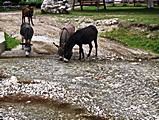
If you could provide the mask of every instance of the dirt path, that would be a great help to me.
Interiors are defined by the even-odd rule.
[[[55,37],[59,34],[58,33],[60,26],[56,21],[56,19],[51,18],[53,17],[45,16],[37,16],[33,18],[35,26],[33,26],[35,33],[34,35],[46,35],[51,37]],[[10,13],[0,13],[0,28],[4,31],[12,35],[18,35],[19,33],[21,22],[21,12],[12,12]]]
[[[145,59],[149,59],[154,58],[157,56],[151,53],[148,53],[144,51],[136,49],[131,49],[124,46],[116,42],[101,38],[98,37],[99,49],[99,55],[101,59],[121,59],[128,60]],[[35,26],[33,26],[35,32],[34,36],[46,36],[48,37],[53,41],[58,44],[59,34],[60,28],[62,28],[63,27],[65,23],[63,23],[59,22],[59,20],[56,16],[38,15],[33,18]],[[7,13],[0,13],[0,30],[1,30],[10,34],[19,39],[21,39],[21,37],[19,33],[19,31],[21,23],[21,12],[11,12]],[[75,23],[74,24],[76,27],[82,25],[80,22],[81,19],[85,19],[83,18],[85,17],[81,18],[80,17],[79,21],[73,20],[69,22]],[[99,31],[99,33],[103,26],[98,25],[97,27]],[[88,51],[88,47],[85,47],[85,51],[87,52]],[[14,55],[15,52],[11,52],[10,54]]]

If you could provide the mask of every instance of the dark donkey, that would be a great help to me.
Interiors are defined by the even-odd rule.
[[[22,49],[26,48],[25,49],[25,53],[27,57],[30,53],[31,51],[31,40],[34,33],[33,29],[30,25],[29,23],[22,23],[20,30],[20,33],[22,37]],[[25,39],[25,44],[24,42]]]
[[[59,46],[57,45],[53,42],[53,43],[57,48],[58,46],[58,54],[61,61],[63,59],[64,51],[64,46],[70,37],[71,36],[72,36],[74,32],[75,34],[75,26],[71,24],[66,25],[65,28],[64,26],[60,32],[60,37]]]
[[[30,6],[26,6],[22,8],[22,23],[25,23],[25,17],[28,17],[29,24],[30,24],[30,20],[33,26],[34,26],[32,18],[34,12],[34,8]]]
[[[96,27],[92,25],[89,26],[76,31],[70,38],[66,43],[64,47],[64,61],[67,62],[69,61],[67,60],[70,60],[72,55],[72,51],[73,47],[77,44],[79,47],[79,59],[81,59],[81,55],[82,53],[82,58],[84,58],[84,54],[82,46],[82,44],[89,44],[89,48],[90,48],[89,52],[87,56],[88,57],[90,56],[92,49],[93,45],[92,47],[92,41],[94,40],[96,51],[96,57],[97,55],[97,47],[98,47],[97,43],[97,39],[98,31]]]

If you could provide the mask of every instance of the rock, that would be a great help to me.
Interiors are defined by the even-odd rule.
[[[0,55],[3,51],[4,53],[5,47],[5,41],[4,32],[0,32]]]
[[[33,44],[33,51],[39,54],[56,54],[57,53],[57,49],[52,43],[40,41],[34,41],[32,42]]]
[[[10,76],[6,73],[4,69],[1,69],[0,72],[0,78],[6,78]]]
[[[146,37],[149,39],[151,39],[155,38],[155,35],[153,33],[149,33]]]
[[[159,25],[157,24],[150,24],[147,29],[151,31],[159,30]]]
[[[118,18],[114,18],[112,19],[108,19],[102,20],[98,20],[94,23],[98,26],[103,26],[103,25],[107,26],[114,25],[118,24],[119,22]]]
[[[17,82],[17,77],[13,76],[12,75],[9,81],[11,83],[16,84]]]
[[[93,19],[87,18],[89,19],[85,19],[85,23],[93,23],[95,21]]]
[[[71,11],[71,6],[69,5],[67,0],[56,1],[54,0],[44,0],[41,6],[41,11],[45,13],[45,12],[48,13],[69,13],[70,9]]]
[[[90,25],[93,25],[93,23],[89,23],[81,22],[83,23],[79,24],[78,29],[81,29],[86,27]]]

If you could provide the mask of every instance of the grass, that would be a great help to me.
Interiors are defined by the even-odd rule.
[[[154,32],[150,34],[150,32],[142,32],[138,30],[136,30],[125,28],[121,28],[117,29],[112,30],[114,31],[109,32],[105,32],[101,34],[102,37],[106,37],[117,41],[129,47],[138,48],[142,49],[156,53],[159,53],[159,32]],[[152,35],[151,37],[147,37],[150,35]]]
[[[76,8],[75,10],[70,12],[70,14],[63,14],[61,15],[53,14],[53,16],[55,15],[59,17],[60,18],[78,18],[79,16],[83,16],[91,18],[95,20],[102,19],[114,18],[115,17],[128,22],[135,23],[152,24],[158,24],[159,22],[159,7],[155,7],[154,9],[147,9],[145,5],[145,7],[121,7],[123,6],[116,7],[108,6],[106,10],[106,12],[103,7],[102,5],[99,10],[100,11],[96,11],[96,7],[90,6],[92,7],[84,7],[84,10],[82,11],[81,12],[80,8]]]
[[[20,44],[20,41],[10,36],[6,33],[5,34],[5,49],[7,50],[11,50],[11,49],[16,47],[16,46]]]

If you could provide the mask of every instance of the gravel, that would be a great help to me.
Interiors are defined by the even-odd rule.
[[[3,70],[9,76],[13,76],[10,78],[1,78],[0,91],[0,96],[3,97],[7,95],[12,95],[20,93],[29,95],[30,96],[41,96],[55,100],[76,105],[82,108],[86,108],[89,113],[93,115],[106,117],[110,116],[115,119],[133,119],[154,120],[159,119],[159,80],[159,66],[158,62],[150,61],[152,62],[145,61],[141,62],[113,61],[109,60],[97,61],[92,59],[83,61],[71,60],[70,63],[63,63],[62,61],[58,61],[55,57],[42,59],[42,58],[15,59],[0,59],[0,70]],[[31,81],[30,84],[23,84],[23,82],[17,82],[19,81]]]

